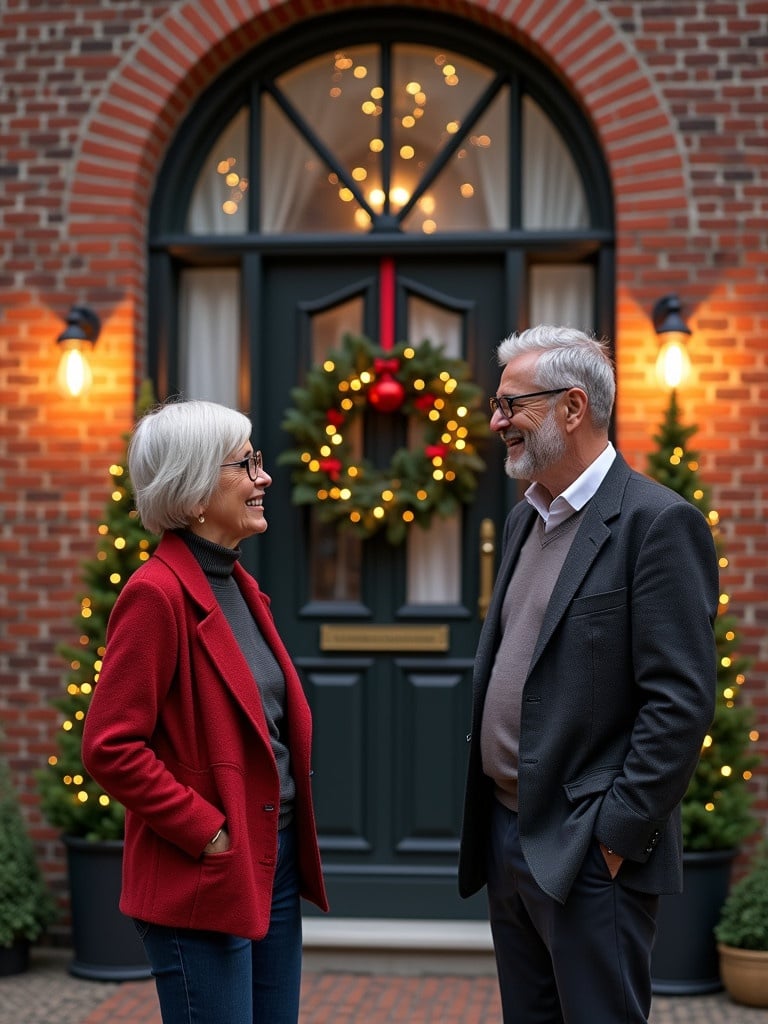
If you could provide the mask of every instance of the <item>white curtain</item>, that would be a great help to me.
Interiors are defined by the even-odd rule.
[[[340,349],[344,334],[361,335],[363,331],[364,304],[361,296],[356,296],[325,310],[313,314],[311,319],[312,353],[312,361],[314,365],[320,365],[331,351]]]
[[[507,184],[509,179],[508,146],[508,91],[506,88],[501,91],[479,123],[473,134],[489,135],[492,145],[487,149],[471,148],[474,159],[474,173],[479,184],[479,197],[483,204],[486,212],[486,227],[491,230],[505,230],[509,224],[509,189]]]
[[[531,267],[530,278],[529,307],[531,324],[552,324],[565,325],[591,332],[595,321],[594,298],[594,273],[591,267],[583,265],[547,265]]]
[[[213,144],[195,184],[187,219],[187,231],[196,234],[236,234],[245,232],[247,225],[247,184],[248,180],[247,153],[247,134],[249,119],[249,110],[243,107],[232,119]],[[238,182],[227,184],[228,175],[237,175]],[[230,203],[227,207],[230,213],[225,212],[224,203]]]
[[[572,156],[561,136],[551,121],[534,101],[525,96],[523,103],[522,186],[523,226],[526,230],[565,228],[583,228],[589,225],[588,207],[582,183]]]
[[[180,377],[183,397],[209,400],[234,408],[238,407],[237,383],[239,371],[240,305],[240,273],[236,268],[194,269],[182,271],[180,287],[179,327]]]
[[[320,200],[318,181],[327,176],[328,170],[269,95],[265,96],[262,105],[264,151],[269,155],[262,167],[261,186],[261,227],[264,232],[273,234],[307,229],[302,211],[313,202],[338,203],[331,192],[324,191]],[[327,120],[332,122],[337,109],[328,102],[326,95],[318,95],[319,91],[307,83],[306,101],[301,107],[303,114],[316,131]]]

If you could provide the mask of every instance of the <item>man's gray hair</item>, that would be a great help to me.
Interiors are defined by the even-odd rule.
[[[565,387],[579,387],[587,393],[593,424],[599,428],[608,428],[615,399],[615,371],[608,344],[592,335],[571,327],[540,325],[509,336],[497,346],[498,363],[503,366],[522,353],[537,352],[542,353],[536,364],[535,383],[543,390]]]
[[[147,413],[136,423],[128,448],[128,469],[134,490],[137,509],[144,527],[154,533],[187,526],[193,517],[193,508],[207,505],[218,484],[221,466],[250,439],[252,428],[250,420],[240,412],[212,402],[191,400],[168,402]]]

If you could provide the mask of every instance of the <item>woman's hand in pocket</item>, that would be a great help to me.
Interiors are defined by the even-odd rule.
[[[221,828],[217,833],[205,847],[203,853],[206,855],[215,855],[223,853],[229,850],[231,844],[229,835],[225,828]]]

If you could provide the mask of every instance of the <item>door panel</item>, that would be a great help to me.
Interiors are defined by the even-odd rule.
[[[253,381],[255,441],[262,449],[274,481],[267,498],[268,533],[247,546],[246,562],[258,553],[257,574],[272,603],[275,619],[302,676],[314,716],[313,782],[322,852],[333,912],[339,916],[484,917],[485,899],[460,901],[456,893],[456,868],[471,697],[471,675],[480,623],[477,611],[480,530],[483,519],[492,518],[500,529],[504,508],[502,454],[491,438],[483,454],[488,468],[480,479],[476,500],[450,521],[435,520],[429,532],[414,526],[407,543],[393,548],[382,535],[362,541],[315,522],[310,509],[292,506],[290,470],[276,465],[277,455],[292,443],[280,426],[290,402],[290,389],[303,383],[304,374],[338,344],[344,331],[360,332],[377,342],[380,318],[378,260],[276,261],[265,268],[259,346],[260,380]],[[503,266],[493,258],[425,263],[396,259],[395,341],[428,339],[471,364],[473,378],[487,394],[495,391],[498,373],[493,350],[503,334]],[[395,639],[371,650],[341,650],[321,643],[321,628],[416,625],[447,630],[447,648],[438,652],[403,650]],[[392,449],[408,442],[413,428],[403,416],[372,413],[360,422],[360,452],[377,461],[388,460]]]
[[[395,847],[399,853],[442,854],[455,852],[456,822],[460,819],[464,777],[464,763],[456,754],[456,737],[461,735],[467,716],[466,696],[471,665],[410,662],[397,659],[395,665],[397,672],[395,683],[396,718],[403,724],[402,744],[395,766],[398,816],[396,820]]]
[[[367,836],[365,776],[364,769],[369,728],[366,701],[371,688],[366,678],[373,661],[355,662],[351,659],[338,668],[329,665],[314,667],[306,658],[301,660],[302,676],[313,711],[315,737],[313,759],[315,776],[323,782],[315,788],[316,815],[325,851],[370,851],[371,845]],[[344,735],[344,743],[336,743],[337,735]]]

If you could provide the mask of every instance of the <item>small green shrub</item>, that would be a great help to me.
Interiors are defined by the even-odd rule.
[[[45,884],[35,859],[34,848],[26,830],[6,761],[0,756],[0,946],[9,947],[19,940],[36,941],[55,917],[55,907],[53,899]]]
[[[723,905],[719,922],[715,928],[715,937],[723,944],[743,949],[768,951],[768,842],[764,842],[756,852],[748,873],[733,886]]]

